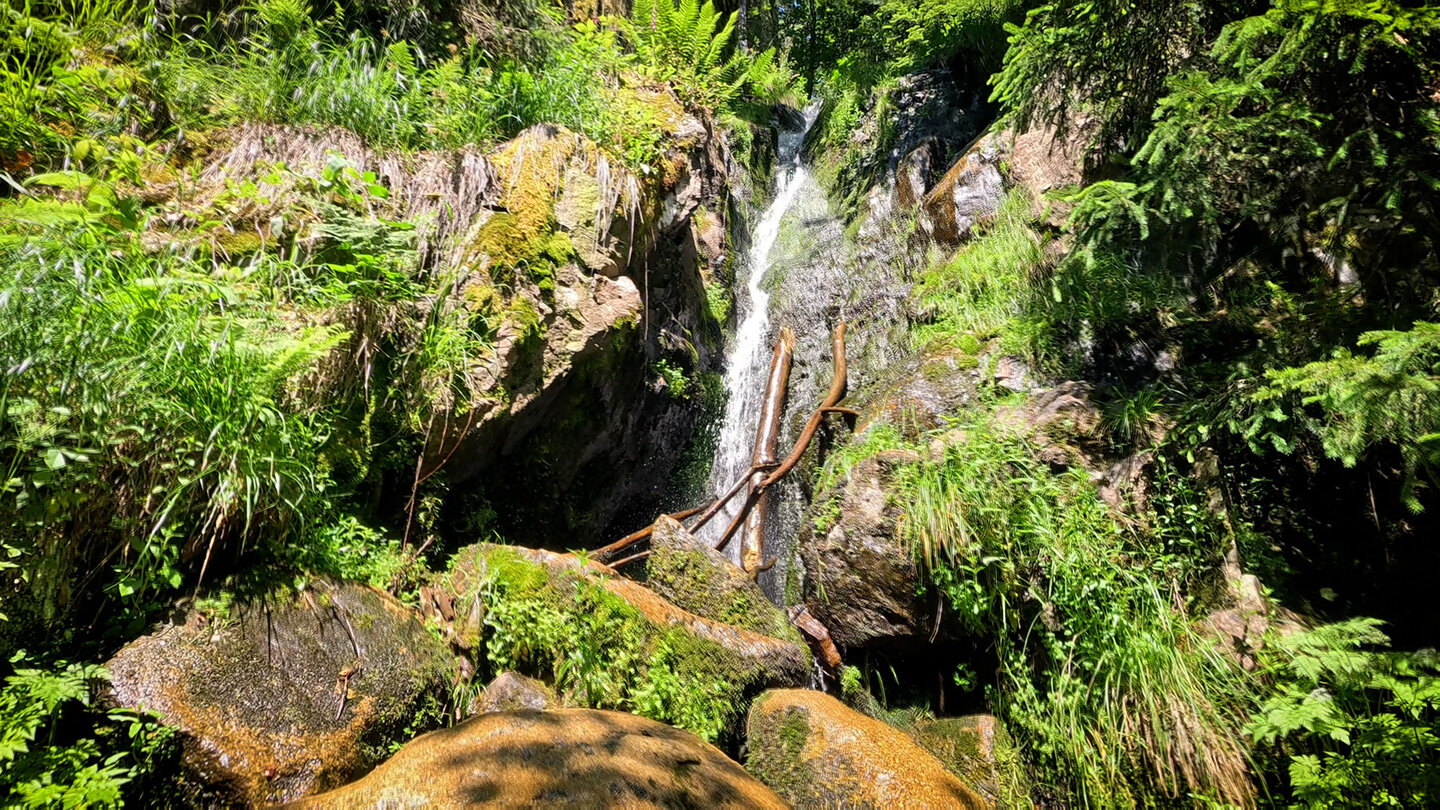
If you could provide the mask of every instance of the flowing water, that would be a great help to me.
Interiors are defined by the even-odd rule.
[[[762,285],[771,266],[771,256],[782,222],[808,180],[808,171],[799,158],[805,135],[818,112],[817,108],[805,111],[803,128],[780,131],[777,166],[777,193],[754,230],[750,252],[744,265],[746,294],[739,297],[743,315],[734,337],[726,366],[725,387],[728,397],[710,478],[710,486],[717,496],[725,492],[750,466],[766,380],[769,372],[774,338],[769,309],[769,295]],[[702,533],[704,539],[713,542],[719,539],[740,508],[744,498],[737,497],[709,522]],[[739,563],[740,545],[738,537],[732,539],[726,550],[734,562]]]

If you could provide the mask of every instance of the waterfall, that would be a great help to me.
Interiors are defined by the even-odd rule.
[[[808,174],[800,159],[801,146],[819,108],[805,111],[803,126],[797,129],[782,129],[779,136],[776,196],[755,227],[748,256],[743,268],[748,274],[745,280],[746,295],[741,298],[743,316],[734,336],[726,364],[725,387],[728,397],[710,478],[711,491],[718,497],[749,469],[766,380],[770,369],[772,335],[769,308],[769,295],[761,286],[771,266],[771,254],[783,219],[794,204]],[[707,524],[701,536],[711,542],[717,541],[740,508],[744,498],[738,496]],[[725,550],[738,565],[740,558],[740,542],[736,536]]]

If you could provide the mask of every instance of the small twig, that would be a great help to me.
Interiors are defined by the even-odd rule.
[[[634,544],[650,537],[653,533],[656,524],[652,523],[648,526],[606,546],[594,550],[592,554],[598,556],[612,554]],[[701,511],[700,507],[667,515],[672,519],[682,521]]]
[[[739,477],[727,492],[708,507],[700,517],[688,530],[691,534],[695,534],[731,500],[753,476],[756,472],[775,468],[776,462],[750,466],[740,478]]]
[[[361,671],[362,667],[358,662],[355,666],[342,669],[338,676],[337,683],[335,689],[339,696],[339,701],[334,721],[339,721],[347,704],[350,680]]]
[[[609,565],[610,568],[617,569],[623,565],[646,558],[652,553],[652,550],[648,549]]]

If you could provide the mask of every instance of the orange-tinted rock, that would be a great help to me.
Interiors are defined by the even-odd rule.
[[[969,715],[971,716],[924,719],[917,722],[909,731],[915,741],[934,755],[952,772],[988,800],[1005,807],[1028,806],[1028,789],[1024,770],[1008,734],[998,720],[990,715]]]
[[[937,240],[953,244],[967,239],[975,225],[994,216],[998,209],[1004,192],[1002,179],[998,169],[999,148],[988,139],[984,139],[954,163],[923,201],[921,225]]]
[[[226,804],[256,804],[286,800],[339,785],[374,766],[391,740],[412,721],[420,699],[445,687],[452,661],[445,646],[426,630],[413,611],[382,592],[366,586],[318,580],[305,590],[235,604],[228,617],[209,620],[194,611],[183,621],[128,644],[106,664],[112,676],[111,700],[120,706],[157,712],[166,724],[180,728],[184,745],[182,764],[188,776]]]
[[[387,808],[532,807],[624,807],[785,808],[781,799],[715,748],[691,734],[638,716],[599,710],[565,709],[545,712],[517,711],[486,714],[449,729],[421,736],[403,747],[393,758],[356,783],[297,803],[298,808]]]
[[[752,706],[747,727],[747,769],[787,801],[798,807],[890,808],[895,807],[976,808],[993,806],[903,732],[855,711],[829,695],[808,690],[778,690],[762,694]]]

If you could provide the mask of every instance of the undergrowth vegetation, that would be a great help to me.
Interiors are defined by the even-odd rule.
[[[632,605],[606,590],[602,581],[557,574],[502,548],[478,556],[485,571],[472,596],[484,605],[484,662],[494,673],[515,669],[550,679],[569,701],[588,707],[630,711],[689,730],[712,743],[734,732],[750,676],[724,649],[677,626],[659,628]]]
[[[1062,781],[1052,784],[1062,795],[1075,788],[1086,803],[1101,806],[1143,804],[1146,796],[1203,794],[1244,806],[1254,799],[1240,737],[1250,689],[1244,672],[1194,629],[1185,598],[1213,555],[1194,548],[1190,538],[1123,528],[1080,470],[1055,475],[1036,459],[1033,449],[982,421],[961,424],[965,439],[946,448],[943,458],[911,467],[897,482],[895,497],[904,510],[904,531],[930,572],[935,586],[968,630],[993,642],[1003,668],[994,698],[1029,752]]]
[[[820,83],[826,100],[811,150],[843,216],[860,216],[898,136],[887,128],[899,74],[929,65],[993,73],[992,98],[1012,135],[1054,127],[1057,146],[1077,152],[1084,181],[1031,202],[1016,188],[960,248],[930,247],[910,293],[913,344],[973,357],[981,392],[946,429],[916,442],[873,426],[829,460],[819,486],[826,491],[860,457],[897,446],[921,457],[889,485],[902,532],[948,605],[1001,659],[986,702],[1003,714],[1037,771],[1040,792],[1102,807],[1178,803],[1427,806],[1436,801],[1433,616],[1415,571],[1433,569],[1437,421],[1435,192],[1440,175],[1435,8],[1400,2],[1096,3],[1054,0],[1028,4],[971,4],[943,19],[964,29],[940,35],[929,2],[906,8],[836,5],[834,17],[795,29],[833,72]],[[1024,405],[990,395],[986,382],[999,360],[1024,366],[1023,388],[1079,380],[1096,405],[1094,429],[1073,441],[1106,458],[1060,461],[1015,425]],[[1235,559],[1263,577],[1271,621],[1249,662],[1222,651],[1208,618],[1241,598],[1221,580]],[[1120,462],[1143,465],[1148,496],[1122,508],[1102,502],[1096,485]],[[1009,42],[998,52],[969,40],[1002,25]],[[825,525],[842,518],[822,499],[814,516]],[[862,22],[877,23],[900,36],[877,40]]]

